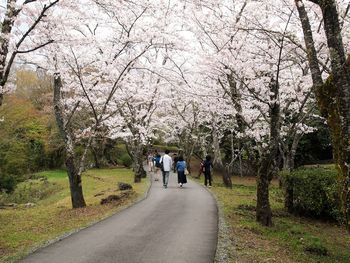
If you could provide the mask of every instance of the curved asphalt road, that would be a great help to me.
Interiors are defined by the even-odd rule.
[[[215,201],[208,191],[191,181],[182,188],[177,187],[177,176],[171,173],[168,188],[164,189],[161,182],[153,182],[148,198],[125,210],[111,217],[51,245],[39,250],[19,262],[26,263],[81,263],[95,263],[99,262],[104,263],[114,262],[127,263],[141,262],[150,263],[200,263],[213,262],[217,243],[217,209]]]

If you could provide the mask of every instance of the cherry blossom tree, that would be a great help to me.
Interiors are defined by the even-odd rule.
[[[0,13],[0,63],[0,107],[3,102],[3,95],[12,89],[7,84],[12,67],[17,56],[29,53],[37,50],[53,42],[53,39],[38,39],[34,37],[39,24],[45,23],[47,13],[60,1],[58,0],[49,1],[33,0],[26,0],[24,1],[12,0],[5,1],[4,14]]]
[[[85,156],[95,136],[105,127],[109,119],[118,114],[124,126],[130,125],[134,120],[132,130],[137,137],[141,133],[136,131],[142,123],[136,123],[135,115],[138,115],[145,124],[148,111],[152,111],[152,102],[149,103],[147,108],[140,105],[140,96],[137,92],[138,85],[145,85],[142,81],[143,76],[134,69],[142,67],[148,59],[145,54],[151,55],[157,49],[164,46],[164,35],[160,35],[155,25],[163,17],[155,16],[156,7],[147,1],[138,3],[130,2],[122,4],[105,1],[85,1],[83,5],[74,1],[61,1],[60,5],[61,11],[52,19],[52,23],[47,25],[50,30],[50,34],[55,37],[55,43],[46,48],[47,62],[51,71],[55,73],[55,110],[57,122],[66,144],[66,164],[70,185],[73,208],[85,206],[82,190],[81,175],[85,167]],[[89,115],[84,124],[75,127],[71,121],[78,113],[82,111]],[[74,150],[78,142],[82,143],[86,141],[82,156],[77,156]],[[130,152],[134,152],[133,156],[140,157],[140,148],[130,147]],[[128,100],[125,95],[135,94],[139,96]],[[125,110],[124,105],[130,110],[129,114]],[[138,159],[134,159],[139,168]],[[112,3],[116,8],[109,8]],[[132,146],[139,145],[133,142]],[[136,175],[140,171],[136,169]],[[68,9],[73,11],[67,13]]]
[[[310,94],[306,90],[311,79],[305,72],[305,59],[301,59],[300,48],[294,41],[295,26],[297,19],[292,6],[284,3],[273,7],[267,2],[262,1],[254,3],[224,1],[219,4],[211,1],[201,1],[191,10],[201,10],[192,14],[193,20],[198,27],[193,29],[203,50],[207,54],[208,62],[204,62],[206,68],[204,72],[219,81],[224,93],[231,99],[231,105],[236,111],[236,130],[242,131],[236,136],[241,139],[242,132],[246,137],[254,140],[256,152],[252,154],[258,156],[258,183],[257,220],[266,225],[271,225],[271,210],[269,206],[268,189],[269,183],[278,170],[278,155],[283,136],[294,136],[294,143],[290,146],[284,143],[284,152],[294,152],[300,136],[310,128],[304,123],[311,111]],[[281,133],[283,124],[287,125],[290,109],[298,109],[299,115],[292,119],[294,132],[290,134],[286,133]],[[255,10],[261,10],[258,15]],[[298,81],[304,82],[298,86]]]

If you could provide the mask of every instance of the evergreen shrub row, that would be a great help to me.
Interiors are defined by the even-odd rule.
[[[343,223],[345,219],[342,209],[341,200],[341,185],[338,177],[337,172],[333,166],[320,166],[322,167],[308,168],[302,168],[289,173],[282,173],[281,175],[283,187],[285,191],[285,205],[289,212],[301,215],[313,217],[333,219],[341,223]]]

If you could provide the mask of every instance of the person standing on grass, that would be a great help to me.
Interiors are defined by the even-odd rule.
[[[172,168],[172,159],[170,155],[169,157],[169,150],[165,150],[165,153],[162,158],[161,163],[162,161],[163,180],[163,184],[164,188],[167,188],[168,184],[168,183],[170,172]]]
[[[209,182],[209,187],[213,186],[212,185],[212,175],[211,171],[213,167],[213,165],[211,161],[211,156],[209,155],[207,155],[204,162],[203,166],[203,170],[205,179],[204,183],[207,188],[208,184],[208,180]]]
[[[183,184],[187,183],[187,179],[186,176],[185,171],[187,167],[183,157],[181,156],[179,156],[176,165],[176,169],[178,176],[178,183],[181,188],[183,185]]]

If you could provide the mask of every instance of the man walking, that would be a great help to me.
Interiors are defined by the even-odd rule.
[[[169,150],[165,150],[165,153],[163,157],[162,156],[163,172],[163,184],[165,188],[167,188],[169,177],[172,166],[172,159],[169,155]]]

